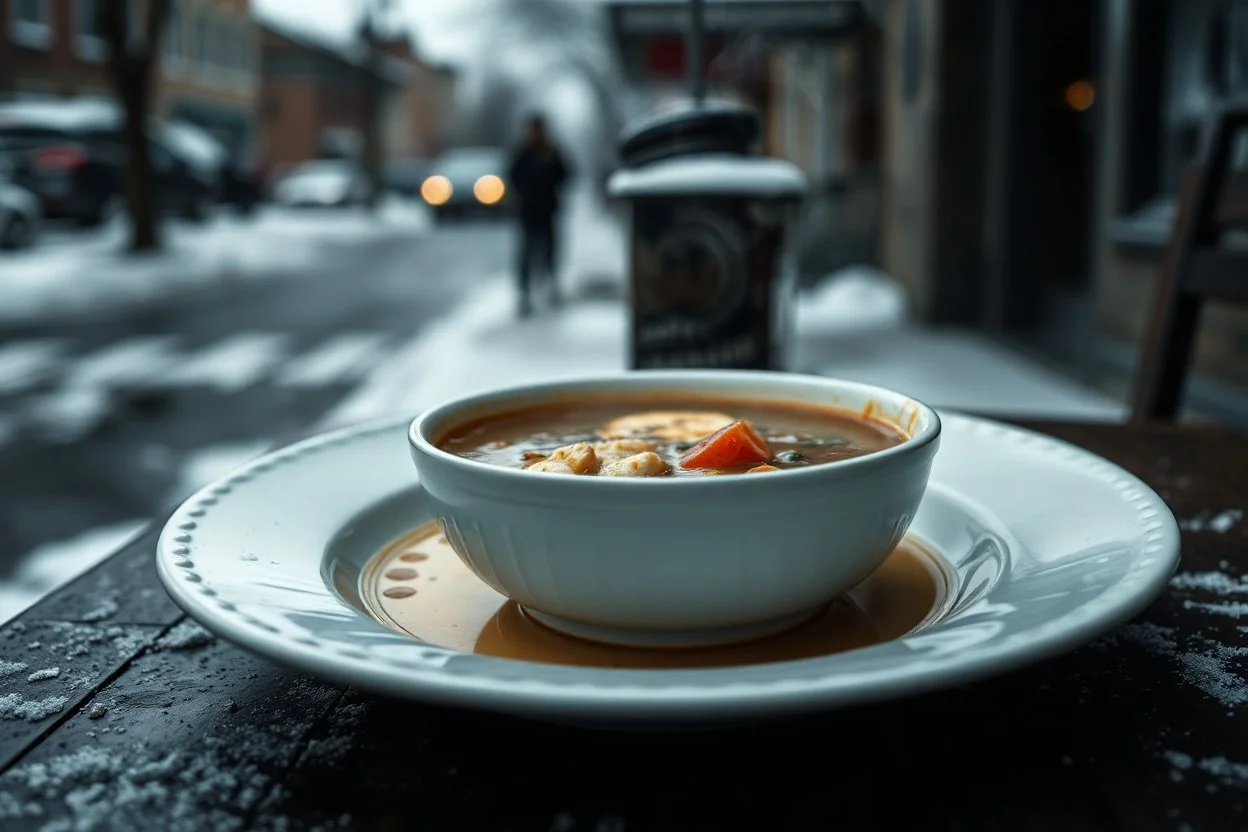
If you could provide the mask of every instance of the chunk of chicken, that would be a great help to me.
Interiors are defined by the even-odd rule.
[[[645,477],[658,476],[666,473],[670,470],[668,464],[653,451],[647,451],[627,457],[609,460],[602,465],[599,472],[600,476],[623,477]]]
[[[630,414],[612,420],[599,432],[605,439],[619,439],[631,437],[651,437],[666,441],[680,442],[700,440],[734,421],[733,417],[722,413],[707,411],[652,411]]]
[[[531,465],[527,466],[526,470],[541,472],[583,475],[591,475],[597,473],[600,466],[600,461],[590,443],[581,442],[558,448],[548,457]]]
[[[595,452],[602,462],[620,459],[649,451],[656,451],[656,443],[638,439],[614,439],[592,443]]]

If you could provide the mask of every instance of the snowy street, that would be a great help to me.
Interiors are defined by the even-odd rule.
[[[41,322],[124,313],[189,292],[218,289],[227,284],[294,276],[345,249],[350,252],[362,244],[408,238],[426,232],[431,224],[427,212],[411,202],[388,198],[373,217],[356,208],[316,212],[264,205],[252,216],[244,218],[223,210],[200,225],[174,221],[166,223],[167,248],[158,254],[135,258],[121,254],[128,228],[120,215],[96,232],[49,225],[37,245],[25,251],[4,253],[0,260],[0,326],[28,328]]]
[[[171,252],[137,267],[119,264],[107,231],[56,239],[56,244],[0,260],[0,514],[0,620],[5,620],[112,549],[181,498],[293,432],[306,430],[358,386],[371,370],[421,335],[428,323],[466,300],[480,284],[500,274],[511,260],[508,228],[484,225],[431,229],[419,216],[390,209],[376,225],[348,212],[285,215],[274,209],[249,222],[221,216],[204,228],[176,227]],[[200,254],[246,261],[236,274]],[[79,291],[94,299],[73,315],[68,305]]]

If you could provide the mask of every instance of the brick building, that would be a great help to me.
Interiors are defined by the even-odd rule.
[[[159,82],[157,86],[157,111],[169,117],[191,121],[212,130],[234,147],[252,144],[255,140],[255,115],[259,98],[259,27],[252,17],[249,0],[171,0],[170,16],[166,25]]]
[[[216,132],[232,144],[243,144],[251,140],[257,97],[257,35],[248,0],[173,0],[159,54],[154,110],[157,115],[191,120]],[[0,0],[0,98],[113,97],[106,65],[107,49],[99,29],[102,0]]]
[[[456,74],[452,69],[428,63],[422,59],[407,35],[397,35],[381,41],[380,46],[384,52],[400,63],[407,77],[405,88],[391,97],[383,116],[383,143],[385,159],[390,160],[409,158],[432,158],[441,151],[454,127]]]
[[[383,105],[383,131],[391,135],[396,131],[395,99],[402,101],[412,78],[408,62],[389,54],[371,68],[358,42],[336,47],[268,22],[261,32],[260,156],[262,166],[270,178],[299,163],[316,158],[335,157],[358,158],[362,151],[367,111],[362,91],[373,74],[386,90]],[[398,128],[405,127],[400,118]]]

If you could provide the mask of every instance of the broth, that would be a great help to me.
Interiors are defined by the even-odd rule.
[[[540,472],[606,476],[698,476],[768,472],[824,464],[869,454],[902,443],[909,437],[900,428],[869,416],[835,408],[804,404],[721,398],[616,396],[609,399],[564,401],[497,414],[456,426],[437,440],[438,447],[456,455],[494,465]]]

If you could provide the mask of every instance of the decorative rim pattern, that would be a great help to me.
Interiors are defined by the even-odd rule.
[[[1000,589],[1027,579],[1009,572],[961,611],[910,637],[854,652],[865,654],[892,646],[901,649],[888,664],[847,673],[843,655],[766,665],[763,673],[733,669],[699,669],[676,671],[562,668],[458,652],[417,642],[359,614],[334,595],[334,600],[359,618],[367,643],[349,643],[321,637],[288,619],[256,615],[255,604],[238,602],[230,590],[205,579],[194,560],[216,556],[197,549],[198,534],[238,487],[276,470],[341,447],[391,433],[404,440],[410,418],[382,420],[309,438],[256,460],[192,496],[172,516],[159,538],[157,562],[161,579],[175,600],[204,626],[231,641],[282,662],[368,688],[411,697],[504,710],[613,716],[623,711],[635,716],[707,715],[714,711],[785,711],[874,699],[965,681],[1055,654],[1085,641],[1138,613],[1162,590],[1177,566],[1178,527],[1165,503],[1141,481],[1112,463],[1067,443],[1033,432],[968,416],[942,412],[946,434],[963,434],[984,444],[1027,451],[1078,471],[1090,481],[1110,488],[1135,514],[1139,538],[1132,547],[1130,567],[1090,603],[1083,603],[1058,616],[1010,632],[990,633],[952,649],[948,644],[995,606]]]

